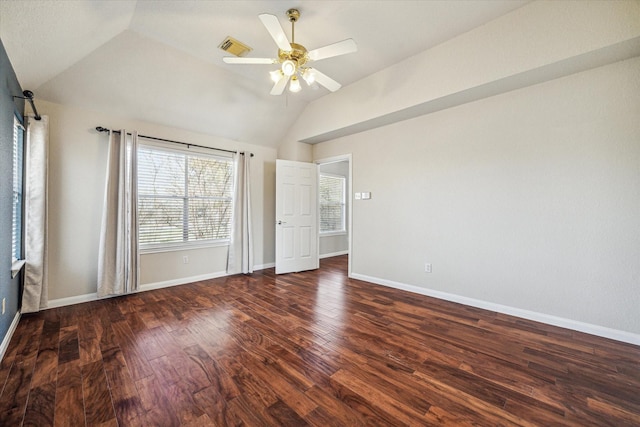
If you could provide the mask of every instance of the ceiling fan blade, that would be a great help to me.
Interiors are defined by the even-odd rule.
[[[278,19],[275,15],[268,14],[260,14],[259,17],[263,24],[274,40],[279,48],[284,51],[291,51],[292,49],[287,37],[282,28]]]
[[[256,58],[234,57],[223,57],[223,62],[230,64],[273,64],[278,62],[275,59],[267,58]]]
[[[342,41],[335,43],[316,49],[309,51],[308,55],[311,60],[316,61],[355,52],[357,51],[357,45],[353,39],[347,39]]]
[[[341,88],[341,84],[326,75],[322,73],[316,69],[313,69],[314,76],[316,82],[328,89],[329,91],[334,92]]]
[[[283,75],[279,81],[274,85],[270,93],[272,95],[281,95],[283,92],[289,80],[290,76]]]

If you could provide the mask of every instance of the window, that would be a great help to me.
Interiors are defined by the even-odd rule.
[[[12,263],[22,258],[22,237],[23,195],[23,165],[24,143],[24,128],[20,123],[17,117],[14,116],[13,143],[13,179],[12,226]]]
[[[342,176],[324,174],[320,174],[319,188],[320,200],[320,233],[342,233],[346,231],[345,224],[345,191],[346,178]]]
[[[231,159],[204,154],[141,145],[138,149],[138,225],[140,249],[149,249],[218,242],[228,242],[231,224],[233,181],[233,164]]]

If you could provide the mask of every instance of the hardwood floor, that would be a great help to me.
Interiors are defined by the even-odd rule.
[[[322,260],[320,270],[276,277],[272,269],[246,276],[235,276],[55,309],[23,316],[0,366],[0,426],[193,426],[226,425],[269,426],[453,425],[640,426],[640,347],[626,344],[346,278],[346,256]]]

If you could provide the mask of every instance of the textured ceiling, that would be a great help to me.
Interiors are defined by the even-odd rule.
[[[250,143],[275,147],[308,103],[330,93],[322,87],[306,87],[299,93],[276,97],[268,95],[271,88],[268,72],[274,66],[223,64],[222,57],[228,54],[216,48],[227,35],[234,37],[254,48],[249,57],[276,57],[277,48],[258,18],[259,12],[277,15],[286,33],[290,36],[290,26],[283,12],[296,6],[302,14],[295,31],[296,41],[310,50],[351,37],[358,43],[359,52],[314,63],[315,68],[346,85],[472,29],[523,5],[527,1],[501,0],[481,1],[297,1],[73,1],[1,0],[0,5],[0,35],[23,88],[33,90],[38,98],[54,102],[201,132]]]

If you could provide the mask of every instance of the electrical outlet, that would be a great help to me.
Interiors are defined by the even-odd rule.
[[[188,264],[189,262],[188,256],[183,256],[183,264]]]
[[[425,263],[425,272],[428,273],[432,273],[432,264],[430,263]]]

